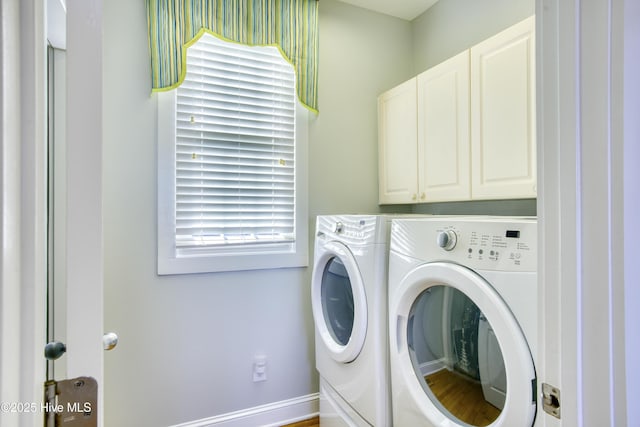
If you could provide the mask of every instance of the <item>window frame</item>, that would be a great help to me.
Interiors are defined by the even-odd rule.
[[[158,240],[157,271],[159,275],[202,273],[300,267],[308,266],[308,131],[309,111],[297,100],[296,105],[295,138],[295,237],[294,242],[227,245],[215,247],[177,248],[175,240],[176,208],[176,90],[157,93],[157,139],[158,143],[157,174],[157,236]]]

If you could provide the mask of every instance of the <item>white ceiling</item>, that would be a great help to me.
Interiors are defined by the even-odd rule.
[[[341,1],[359,7],[410,21],[416,18],[439,0],[340,0]],[[66,0],[47,0],[48,22],[48,39],[52,46],[63,50],[66,46],[65,26],[66,16]]]
[[[425,11],[439,0],[339,0],[341,1],[356,6],[392,16],[410,21],[422,14]]]

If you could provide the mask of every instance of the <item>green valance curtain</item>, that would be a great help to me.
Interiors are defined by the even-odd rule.
[[[205,32],[209,32],[223,39],[249,45],[274,45],[278,47],[285,58],[294,66],[297,78],[297,91],[300,101],[312,111],[317,112],[318,50],[318,0],[146,0],[148,15],[148,29],[151,58],[152,80],[153,91],[167,90],[179,86],[184,79],[186,71],[186,48],[193,43]]]

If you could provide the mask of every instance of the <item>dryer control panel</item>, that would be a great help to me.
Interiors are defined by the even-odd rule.
[[[495,217],[468,218],[435,218],[394,220],[392,224],[391,249],[408,256],[426,261],[450,261],[459,263],[474,269],[510,271],[537,271],[537,220],[532,218]]]
[[[366,245],[378,243],[379,240],[386,235],[385,230],[388,226],[382,218],[371,215],[330,215],[326,216],[318,216],[316,226],[316,240],[337,240],[350,245]]]

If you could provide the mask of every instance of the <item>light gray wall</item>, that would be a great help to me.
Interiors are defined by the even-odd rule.
[[[418,204],[413,207],[413,213],[420,214],[449,215],[479,215],[524,216],[536,216],[536,199],[515,199],[513,200],[494,200],[463,202],[450,202],[436,203]]]
[[[118,332],[121,341],[116,350],[105,354],[105,417],[108,426],[161,426],[195,420],[317,392],[318,382],[314,359],[314,339],[309,290],[310,268],[157,277],[156,272],[156,97],[150,94],[149,62],[144,1],[112,0],[104,3],[104,170],[105,330]],[[411,76],[410,23],[372,13],[330,0],[320,1],[320,113],[310,125],[309,186],[311,237],[316,214],[351,212],[377,212],[377,156],[376,95]],[[253,384],[251,373],[253,357],[257,352],[268,355],[268,381]]]
[[[414,75],[419,73],[461,52],[535,13],[535,0],[441,0],[412,22],[413,53],[414,63]]]
[[[317,392],[318,382],[314,359],[313,328],[309,290],[310,268],[160,277],[156,273],[156,98],[149,93],[150,81],[144,2],[113,0],[105,2],[104,115],[105,328],[120,333],[118,350],[105,354],[105,409],[107,425],[157,426],[190,421]],[[431,19],[429,12],[411,23],[353,7],[334,0],[320,1],[319,115],[311,118],[309,148],[309,201],[310,247],[317,214],[409,210],[407,206],[379,207],[377,203],[377,95],[411,77],[427,64],[436,63],[457,52],[459,43],[447,43],[441,58],[431,53],[433,41],[422,43],[423,36],[440,33],[443,38],[474,2],[465,1],[456,18],[443,4],[464,2],[449,0],[438,3],[431,13],[440,13]],[[268,381],[255,384],[251,378],[253,355],[259,353],[268,355]],[[429,19],[445,20],[437,23],[439,31],[431,31]],[[492,1],[497,6],[508,8],[509,1]],[[500,31],[492,24],[486,35]]]
[[[313,214],[337,213],[370,213],[379,211],[377,187],[378,180],[377,161],[377,95],[412,77],[411,26],[409,22],[393,18],[333,0],[321,0],[320,5],[320,48],[319,95],[320,113],[311,125],[310,164],[310,209]]]

